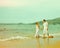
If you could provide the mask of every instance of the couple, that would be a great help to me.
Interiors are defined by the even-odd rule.
[[[43,37],[47,37],[45,36],[49,37],[48,28],[48,23],[44,18],[43,20]],[[39,35],[39,31],[40,27],[38,22],[36,22],[36,30],[35,37],[41,37]]]

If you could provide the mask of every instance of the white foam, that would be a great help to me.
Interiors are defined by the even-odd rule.
[[[53,34],[49,34],[55,36],[60,36],[60,33],[57,33]]]
[[[54,37],[59,36],[60,36],[60,33],[56,33],[52,34],[48,34],[51,36],[56,36]],[[41,33],[40,36],[43,36]]]
[[[8,38],[2,39],[0,39],[0,41],[5,41],[17,39],[30,39],[27,37],[20,36],[17,36]]]
[[[7,38],[3,39],[0,39],[0,41],[5,41],[17,39],[30,39],[32,38],[21,36],[15,36]],[[50,34],[48,35],[56,36],[60,36],[60,33],[55,33],[57,34]],[[44,36],[42,35],[40,34],[40,36]]]

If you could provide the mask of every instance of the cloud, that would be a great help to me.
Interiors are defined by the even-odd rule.
[[[0,7],[11,7],[24,6],[31,6],[29,5],[33,6],[37,6],[35,5],[39,6],[37,5],[42,6],[47,6],[45,5],[49,6],[52,6],[52,8],[55,4],[55,6],[59,6],[60,4],[60,2],[57,0],[58,1],[52,0],[0,0]]]
[[[31,6],[29,5],[33,6],[31,5],[37,5],[39,3],[43,3],[43,1],[37,0],[39,1],[35,0],[0,0],[0,7],[10,7],[23,6]]]
[[[28,5],[28,2],[19,1],[7,0],[0,0],[0,7],[13,7],[20,6],[24,6]]]

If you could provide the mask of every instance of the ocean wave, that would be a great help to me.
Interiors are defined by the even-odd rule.
[[[0,41],[7,41],[17,39],[31,39],[33,37],[28,37],[20,36],[14,36],[12,37],[7,38],[3,39],[0,39]],[[49,36],[54,36],[55,37],[60,36],[60,33],[55,33],[57,34],[49,34]],[[41,34],[39,35],[43,37],[43,35]],[[36,36],[32,36],[34,37]]]
[[[27,37],[19,36],[15,36],[13,37],[2,39],[0,39],[0,41],[5,41],[17,39],[30,39]]]
[[[48,34],[51,35],[56,36],[60,36],[60,33],[56,33],[52,34]]]

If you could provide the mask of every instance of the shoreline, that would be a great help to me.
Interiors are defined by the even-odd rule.
[[[21,39],[17,39],[6,41],[0,41],[0,48],[45,48],[43,47],[50,48],[55,48],[59,47],[60,48],[59,43],[60,45],[60,40],[56,38],[44,38],[46,39],[40,38],[35,38],[33,39],[23,39],[25,40]],[[57,40],[56,41],[56,39],[57,39]]]

